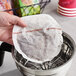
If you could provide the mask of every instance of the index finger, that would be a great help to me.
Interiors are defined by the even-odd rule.
[[[27,26],[19,17],[15,16],[14,15],[11,22],[13,25],[17,25],[22,27],[26,27]]]

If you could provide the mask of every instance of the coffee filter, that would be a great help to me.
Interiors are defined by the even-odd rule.
[[[58,55],[61,49],[61,46],[63,42],[62,33],[61,26],[50,16],[46,14],[40,14],[38,15],[28,16],[20,18],[25,22],[25,25],[26,23],[27,27],[23,28],[19,26],[17,26],[15,25],[13,29],[13,35],[12,33],[13,41],[15,48],[23,57],[29,61],[42,64],[43,62],[50,61],[56,56]],[[49,56],[48,55],[44,56],[45,60],[41,60],[30,57],[24,52],[26,51],[23,51],[20,47],[19,43],[20,42],[21,43],[25,45],[26,45],[28,44],[25,44],[26,41],[30,42],[32,44],[33,43],[31,37],[34,38],[35,38],[34,36],[37,35],[42,36],[40,37],[43,38],[42,35],[39,34],[42,33],[40,34],[44,33],[48,36],[45,36],[50,38],[49,39],[51,38],[49,36],[51,36],[52,40],[54,36],[55,38],[55,40],[53,40],[53,44],[56,46],[51,45],[51,46],[53,49],[54,51],[52,51],[52,54],[51,55],[49,54],[51,58],[45,58]],[[29,47],[29,48],[27,48],[23,46],[20,46],[24,48],[26,49],[24,50],[28,49],[27,52],[28,54],[29,51],[30,47],[28,46],[26,47]],[[48,50],[50,50],[50,48],[49,49],[48,47],[50,47],[50,42],[49,44],[48,42],[47,49]],[[41,45],[42,46],[44,46],[44,42],[43,44],[41,43],[40,43],[41,46],[40,46],[42,49]],[[38,39],[39,40],[36,39],[34,41],[36,40],[36,42],[40,40]],[[24,42],[23,39],[26,39]],[[49,43],[48,39],[47,38],[47,43],[48,41]],[[32,54],[32,51],[29,52]],[[56,42],[57,45],[55,45]],[[55,52],[54,52],[55,50],[57,51]],[[43,52],[39,53],[42,54],[42,53]],[[19,42],[17,41],[19,40]],[[55,49],[57,48],[57,50]],[[45,54],[47,54],[46,52]],[[37,56],[39,56],[38,54]],[[36,37],[37,38],[37,36]]]

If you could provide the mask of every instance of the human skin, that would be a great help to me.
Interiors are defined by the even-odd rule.
[[[12,30],[14,25],[17,25],[22,27],[26,27],[26,23],[25,25],[24,23],[19,17],[12,15],[9,14],[5,12],[0,12],[0,41],[2,41],[13,45],[12,36]]]

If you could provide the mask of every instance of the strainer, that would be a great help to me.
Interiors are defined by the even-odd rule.
[[[35,4],[29,5],[28,6],[22,6],[20,7],[20,6],[14,7],[12,6],[13,8],[8,10],[5,10],[5,12],[10,12],[10,11],[13,11],[13,12],[16,16],[21,16],[19,15],[20,11],[17,10],[24,9],[23,11],[25,12],[27,12],[27,10],[26,9],[28,9],[30,7],[31,7],[30,10],[28,11],[27,17],[32,10],[35,12],[37,11],[33,10],[34,7],[36,7],[36,6],[40,6],[40,10],[38,11],[36,14],[39,14],[43,12],[44,9],[45,9],[46,5],[48,5],[51,2],[51,0],[38,0],[39,2]],[[34,13],[32,13],[31,15],[34,15]],[[12,1],[15,1],[15,0],[12,0]],[[39,11],[41,11],[39,12]],[[33,1],[34,1],[34,0]],[[37,0],[36,0],[37,1]],[[13,2],[12,2],[13,3]],[[14,4],[13,4],[14,5]],[[19,4],[18,4],[19,5]],[[18,11],[18,12],[17,11]]]
[[[22,57],[22,55],[17,52],[15,48],[13,48],[13,53],[12,54],[18,68],[21,72],[23,75],[28,76],[59,76],[55,73],[58,73],[58,70],[60,72],[62,70],[66,70],[64,71],[68,70],[69,66],[70,67],[72,60],[73,55],[74,57],[75,51],[75,44],[71,37],[67,34],[63,32],[63,41],[64,39],[62,46],[62,48],[60,52],[56,57],[51,60],[53,61],[48,61],[41,64],[36,63],[29,61],[26,59]],[[64,69],[65,67],[66,69],[67,70]]]

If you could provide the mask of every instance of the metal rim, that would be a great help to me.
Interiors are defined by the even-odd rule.
[[[70,37],[67,33],[63,32],[63,36],[64,34],[71,42],[73,46],[74,50],[73,54],[70,59],[66,62],[63,64],[65,65],[62,65],[56,68],[51,69],[47,70],[36,70],[28,68],[17,62],[17,61],[14,56],[14,53],[12,53],[14,59],[17,64],[25,69],[27,69],[33,72],[43,72],[41,73],[46,72],[49,72],[51,70],[51,71],[59,69],[62,67],[65,67],[63,66],[66,65],[71,61],[74,56],[76,52],[75,53],[76,47],[75,43],[71,36]],[[39,74],[41,75],[43,74]],[[29,71],[29,73],[30,73],[30,72]],[[36,75],[37,75],[37,74],[36,73]]]

